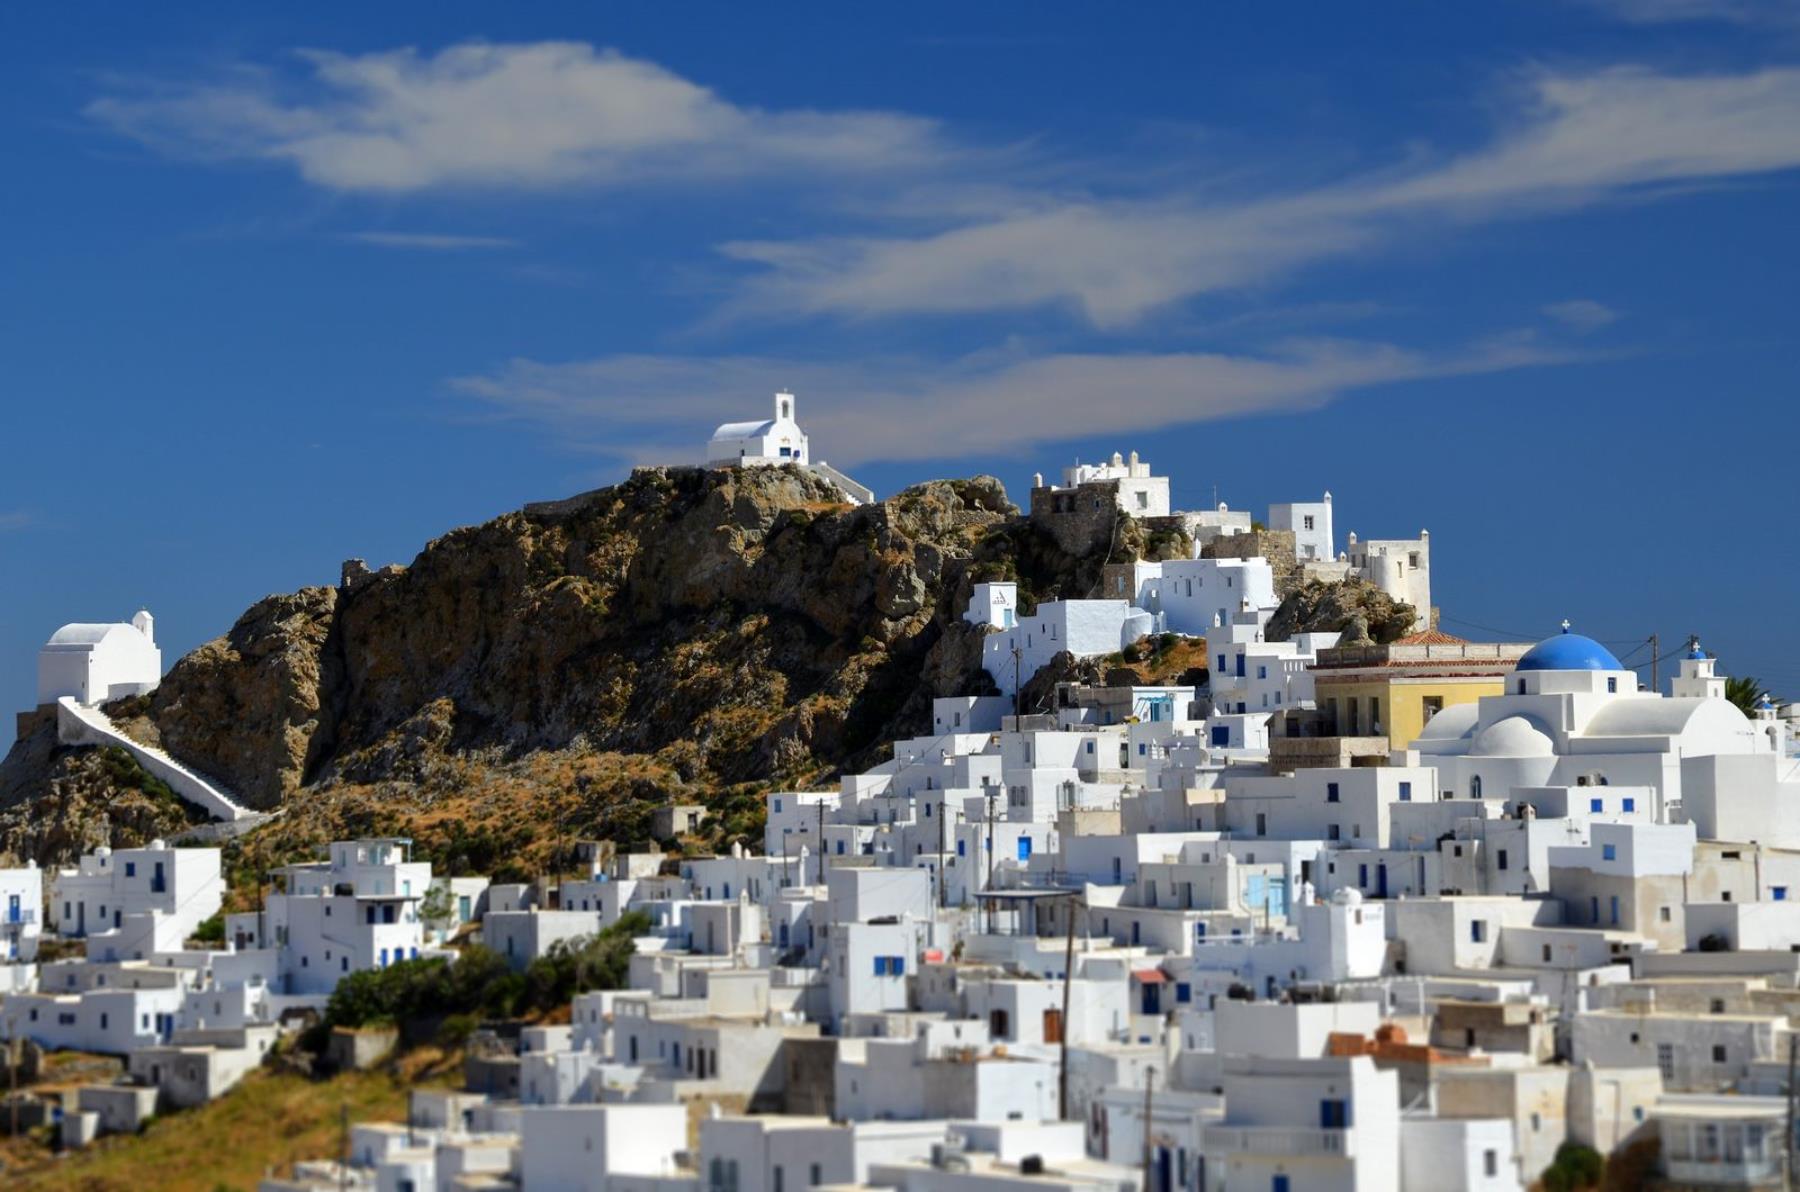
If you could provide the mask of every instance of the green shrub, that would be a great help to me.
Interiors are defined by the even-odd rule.
[[[222,944],[225,939],[225,928],[223,912],[220,912],[203,921],[195,928],[191,938],[197,942],[212,944]]]
[[[1552,1165],[1544,1171],[1540,1180],[1547,1192],[1579,1192],[1579,1190],[1599,1187],[1604,1177],[1605,1161],[1603,1156],[1593,1148],[1572,1142],[1566,1142],[1559,1147]]]
[[[437,957],[399,961],[384,968],[352,972],[341,979],[329,999],[314,1042],[321,1042],[334,1027],[359,1027],[433,1016],[504,1017],[547,1011],[567,1004],[575,994],[597,989],[617,989],[625,985],[635,937],[651,929],[649,916],[633,911],[592,938],[558,943],[521,973],[513,972],[503,957],[479,944],[467,947],[452,961]]]

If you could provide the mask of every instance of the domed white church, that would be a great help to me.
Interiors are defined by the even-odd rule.
[[[38,660],[38,705],[50,704],[65,696],[89,706],[130,695],[146,693],[156,688],[161,678],[161,653],[154,640],[154,621],[148,610],[140,610],[129,623],[73,623],[60,627],[40,650]]]
[[[1652,807],[1636,808],[1658,822],[1691,818],[1704,838],[1771,840],[1767,831],[1745,837],[1740,826],[1701,821],[1715,820],[1724,804],[1740,804],[1746,813],[1775,815],[1777,807],[1791,805],[1800,811],[1800,765],[1786,756],[1785,727],[1771,715],[1752,720],[1724,698],[1724,680],[1715,674],[1715,662],[1695,647],[1683,658],[1669,695],[1639,690],[1635,673],[1592,638],[1567,631],[1540,642],[1519,659],[1504,694],[1449,708],[1434,716],[1414,746],[1420,765],[1436,766],[1443,799],[1500,798],[1525,788],[1605,786],[1647,788]],[[1739,833],[1708,831],[1731,825]],[[1800,814],[1791,827],[1800,834]]]
[[[836,486],[850,504],[869,504],[875,499],[872,491],[824,461],[814,463],[810,457],[807,437],[795,419],[796,398],[793,393],[784,391],[774,394],[773,417],[768,419],[724,423],[717,427],[707,445],[707,466],[717,468],[795,465]]]

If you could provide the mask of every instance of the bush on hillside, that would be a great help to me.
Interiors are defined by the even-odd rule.
[[[648,932],[652,923],[646,915],[635,911],[592,937],[558,943],[521,973],[514,972],[502,956],[478,944],[464,949],[453,961],[438,957],[400,961],[381,969],[363,970],[346,975],[333,991],[319,1025],[318,1042],[334,1027],[355,1027],[442,1016],[507,1017],[544,1012],[567,1004],[577,993],[624,987],[636,936]]]

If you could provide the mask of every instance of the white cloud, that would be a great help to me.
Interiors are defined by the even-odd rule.
[[[1611,324],[1621,318],[1620,313],[1605,304],[1589,299],[1575,299],[1545,305],[1541,312],[1549,318],[1577,332],[1590,332]]]
[[[952,144],[931,121],[893,112],[766,110],[736,104],[655,64],[579,43],[549,42],[358,54],[305,51],[299,76],[241,66],[206,84],[118,89],[88,106],[93,118],[171,152],[291,163],[309,182],[336,191],[399,193],[641,186],[759,174],[805,177],[812,195],[834,206],[836,225],[815,235],[728,240],[719,249],[741,271],[721,313],[726,319],[830,316],[848,319],[1069,308],[1094,327],[1121,328],[1184,299],[1262,287],[1319,264],[1472,223],[1529,217],[1800,166],[1800,68],[1676,76],[1641,67],[1525,72],[1509,94],[1495,134],[1464,153],[1413,152],[1405,163],[1304,186],[1248,188],[1241,180],[1188,183],[1111,164],[1052,160],[1048,151]],[[874,174],[882,187],[842,185],[845,176]],[[1703,0],[1655,0],[1665,6],[1698,6]]]
[[[1645,25],[1710,21],[1742,25],[1800,25],[1800,9],[1790,0],[1589,0],[1590,5],[1628,23]]]
[[[1635,67],[1578,74],[1536,73],[1524,81],[1525,102],[1507,130],[1479,150],[1303,190],[1229,200],[1140,202],[1082,199],[1059,203],[1021,193],[1012,211],[918,234],[735,242],[722,246],[727,257],[760,266],[731,308],[736,315],[831,313],[850,318],[1070,305],[1099,327],[1120,327],[1176,300],[1266,283],[1312,264],[1459,222],[1527,217],[1642,194],[1654,187],[1743,177],[1800,166],[1800,69],[1771,69],[1743,75],[1670,76]]]
[[[238,66],[212,82],[189,85],[143,84],[92,101],[87,115],[159,149],[213,158],[290,162],[310,183],[337,191],[401,193],[437,188],[540,190],[571,186],[608,186],[779,170],[860,171],[915,166],[941,153],[930,121],[884,112],[769,111],[735,104],[657,65],[578,42],[530,44],[461,44],[427,55],[412,49],[354,55],[314,50],[299,53],[304,77],[289,80],[270,70]]]
[[[512,238],[468,235],[366,231],[346,234],[345,239],[374,246],[429,251],[459,251],[504,249],[518,247],[520,243]]]
[[[496,372],[452,380],[452,392],[480,401],[497,415],[534,424],[565,444],[643,463],[695,463],[712,426],[755,409],[778,387],[794,389],[816,456],[847,466],[871,460],[904,461],[1022,453],[1040,444],[1097,435],[1112,437],[1231,417],[1317,408],[1343,394],[1370,386],[1499,371],[1569,361],[1572,354],[1516,336],[1437,355],[1376,342],[1296,341],[1263,356],[1186,353],[1012,355],[992,352],[944,362],[905,358],[829,363],[748,356],[718,357],[616,356],[559,365],[517,359]]]
[[[29,527],[34,524],[36,519],[32,514],[22,511],[0,511],[0,533],[21,530]]]

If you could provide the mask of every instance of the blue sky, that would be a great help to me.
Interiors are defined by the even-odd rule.
[[[1800,274],[1800,23],[1791,4],[1736,0],[1339,4],[782,5],[377,5],[9,5],[0,17],[0,333],[7,413],[0,470],[0,696],[29,705],[36,645],[62,621],[156,612],[167,661],[216,634],[261,595],[334,580],[343,557],[402,562],[447,528],[618,479],[636,462],[692,462],[714,422],[761,412],[776,386],[794,387],[814,449],[883,492],[931,476],[994,472],[1020,497],[1032,472],[1132,448],[1173,476],[1178,503],[1251,507],[1334,492],[1340,534],[1433,536],[1436,600],[1459,633],[1543,636],[1562,618],[1609,642],[1699,632],[1728,669],[1800,695],[1788,462],[1795,442],[1795,277]]]

